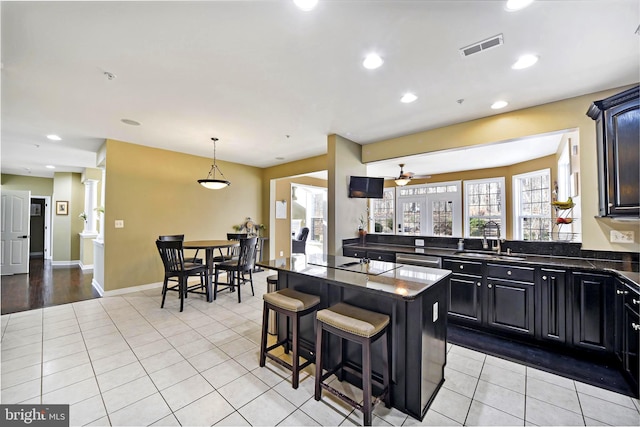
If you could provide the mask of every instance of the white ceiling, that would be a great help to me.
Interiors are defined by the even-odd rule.
[[[640,78],[640,37],[634,33],[640,22],[640,4],[637,0],[539,1],[518,12],[505,12],[503,0],[487,1],[376,1],[322,0],[313,12],[299,11],[290,0],[255,1],[135,2],[2,2],[2,114],[1,172],[53,176],[43,165],[54,164],[57,171],[76,171],[95,166],[95,151],[108,138],[208,157],[214,155],[210,138],[218,136],[217,159],[265,167],[325,153],[327,134],[336,133],[362,144],[638,82]],[[498,34],[504,35],[504,45],[463,59],[458,49]],[[540,62],[530,69],[515,71],[509,67],[524,52],[540,55]],[[377,51],[386,61],[379,70],[365,70],[360,63],[369,51]],[[419,99],[410,105],[398,102],[405,91],[413,91]],[[506,110],[494,111],[488,106],[499,98],[510,102]],[[424,171],[407,160],[407,169],[417,173],[436,173],[434,166]],[[44,138],[54,132],[64,139],[55,143]],[[141,126],[124,125],[120,119],[141,121]],[[118,76],[108,81],[105,70]]]

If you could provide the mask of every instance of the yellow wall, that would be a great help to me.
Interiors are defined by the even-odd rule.
[[[578,129],[580,145],[580,171],[582,238],[582,247],[589,250],[640,251],[640,226],[638,222],[616,222],[609,219],[596,218],[598,213],[597,159],[595,122],[585,114],[592,102],[618,93],[627,87],[582,96],[476,120],[421,132],[362,146],[362,161],[366,163],[381,160],[440,150],[502,141],[562,130]],[[609,233],[610,229],[635,231],[636,241],[632,244],[614,244],[609,242]]]
[[[232,225],[241,223],[246,216],[261,224],[262,193],[262,169],[220,161],[216,162],[232,185],[222,190],[208,190],[198,184],[197,180],[206,177],[211,165],[211,159],[158,149],[107,139],[106,147],[105,208],[105,268],[104,287],[106,291],[162,281],[163,269],[155,244],[158,234],[185,234],[185,240],[216,239],[225,239],[228,232],[233,232]],[[116,229],[113,224],[116,219],[124,221],[124,228]]]
[[[67,261],[80,261],[80,238],[79,233],[84,229],[84,224],[79,215],[84,209],[84,187],[81,182],[81,174],[77,173],[61,172],[55,172],[54,179],[52,205],[52,232],[53,236],[52,253],[52,258],[53,262],[63,263]],[[60,215],[56,214],[56,201],[68,201],[68,215]]]
[[[51,196],[53,193],[53,184],[54,180],[51,178],[47,178],[23,176],[8,174],[1,174],[1,182],[2,188],[8,190],[31,191],[32,196]]]
[[[276,219],[275,222],[276,225],[273,233],[269,233],[272,239],[274,239],[275,253],[279,258],[281,250],[284,257],[289,257],[291,252],[291,184],[299,184],[326,188],[328,184],[326,180],[302,176],[299,177],[280,179],[276,181],[276,189],[275,200],[281,201],[285,200],[287,204],[287,219]],[[265,260],[267,259],[265,254]]]

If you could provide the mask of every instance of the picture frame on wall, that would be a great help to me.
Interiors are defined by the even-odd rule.
[[[57,201],[56,204],[56,214],[59,215],[68,215],[68,201]]]

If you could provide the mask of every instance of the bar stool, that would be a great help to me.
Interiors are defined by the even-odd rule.
[[[391,373],[389,359],[391,343],[388,331],[390,319],[387,315],[367,310],[344,303],[338,303],[326,309],[320,310],[316,313],[317,324],[316,335],[316,361],[315,392],[314,397],[317,402],[321,399],[322,388],[364,413],[364,425],[371,426],[373,406],[382,398],[387,407],[391,407],[390,380]],[[324,382],[330,376],[340,370],[339,380],[342,380],[342,370],[347,370],[362,378],[363,404],[361,405]],[[386,344],[383,348],[383,383],[373,380],[383,387],[382,393],[372,403],[371,344],[384,335],[386,335]],[[322,340],[324,330],[340,337],[340,359],[338,364],[322,376]],[[359,372],[344,364],[344,339],[361,344],[362,348],[362,372]]]
[[[261,367],[265,366],[266,357],[287,368],[292,371],[292,387],[297,390],[299,383],[299,371],[315,361],[312,359],[300,364],[298,353],[299,340],[300,318],[305,315],[315,311],[320,302],[320,297],[308,294],[286,288],[281,290],[263,295],[264,304],[259,365]],[[292,336],[291,345],[289,342],[289,322],[287,322],[287,329],[284,339],[268,347],[267,346],[268,318],[269,310],[273,310],[286,316],[291,319],[292,327]],[[269,353],[273,349],[282,345],[287,353],[290,345],[292,348],[292,364],[289,363]]]

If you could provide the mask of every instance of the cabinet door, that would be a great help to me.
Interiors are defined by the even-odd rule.
[[[566,315],[565,278],[566,272],[562,270],[541,269],[539,285],[540,299],[540,304],[541,330],[540,335],[542,339],[550,340],[564,343],[566,340]]]
[[[475,276],[468,276],[455,274],[451,276],[450,283],[449,313],[452,317],[476,323],[480,323],[482,318],[481,313],[481,304],[480,293],[482,285],[482,278]]]
[[[605,112],[606,124],[607,183],[609,199],[608,206],[610,215],[638,215],[640,203],[640,189],[639,185],[640,167],[640,145],[638,141],[640,133],[640,114],[638,98],[612,108]]]
[[[640,318],[639,314],[628,304],[625,303],[623,319],[624,324],[623,341],[623,349],[622,353],[623,357],[623,366],[626,373],[635,384],[635,389],[637,390],[639,379],[639,366],[640,362],[638,354],[639,350]]]
[[[573,272],[572,276],[573,326],[573,342],[574,346],[592,350],[606,352],[613,351],[612,337],[613,333],[614,309],[614,301],[611,277],[586,273]]]
[[[489,326],[508,331],[529,335],[534,335],[534,287],[533,283],[518,282],[493,279],[487,279],[488,302],[487,315],[487,322]]]

